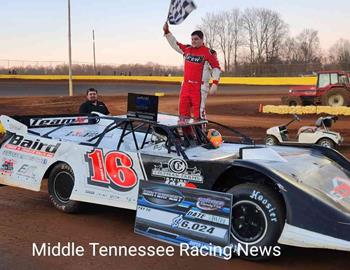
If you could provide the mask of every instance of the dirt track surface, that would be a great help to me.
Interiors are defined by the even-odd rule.
[[[77,95],[84,94],[87,89],[92,87],[98,89],[101,94],[106,95],[118,95],[129,92],[142,93],[147,93],[152,94],[156,92],[177,93],[180,88],[180,84],[174,83],[171,84],[167,83],[157,83],[127,82],[105,81],[73,81],[74,94]],[[2,80],[0,82],[0,96],[28,96],[26,95],[34,96],[64,96],[68,94],[68,81],[63,80],[59,81],[20,80]],[[233,86],[220,86],[220,91],[223,92],[241,91],[258,94],[262,92],[267,93],[287,93],[289,88],[288,86],[252,86],[237,85]]]
[[[105,245],[146,245],[167,245],[133,234],[134,212],[114,208],[99,206],[90,206],[82,213],[78,215],[72,215],[64,214],[54,209],[48,201],[48,196],[45,189],[38,193],[7,187],[0,187],[0,269],[104,269],[108,268],[117,269],[294,269],[341,269],[350,265],[350,257],[349,253],[333,251],[284,247],[281,257],[262,263],[249,262],[236,258],[228,262],[219,259],[206,257],[180,257],[176,250],[174,257],[92,257],[88,243],[93,242],[98,242]],[[280,94],[272,93],[267,94],[241,91],[226,91],[220,95],[209,97],[207,105],[208,118],[237,128],[244,133],[261,142],[267,128],[289,121],[290,116],[264,115],[258,112],[258,104],[279,104]],[[80,103],[84,101],[83,95],[71,98],[65,97],[27,97],[1,98],[0,103],[0,114],[37,114],[76,113]],[[54,244],[72,242],[84,246],[87,251],[84,257],[32,257],[32,246],[33,242],[39,244],[44,242]],[[126,95],[121,96],[106,96],[102,97],[113,114],[121,114],[126,112]],[[173,94],[160,98],[160,111],[177,113],[178,96]],[[334,126],[334,130],[341,132],[344,137],[346,143],[350,142],[350,133],[349,118],[342,117]],[[302,122],[294,125],[291,130],[293,135],[300,125],[312,125],[317,116],[306,116]],[[339,150],[350,159],[350,146],[347,144]]]

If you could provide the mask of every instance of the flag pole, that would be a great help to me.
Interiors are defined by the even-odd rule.
[[[167,15],[166,20],[166,24],[168,21],[168,19],[171,7],[172,3],[173,0],[170,0],[170,2]]]

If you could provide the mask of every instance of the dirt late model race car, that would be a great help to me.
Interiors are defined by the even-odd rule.
[[[64,212],[76,212],[84,202],[136,210],[140,180],[150,180],[175,186],[183,186],[195,189],[213,190],[232,194],[233,198],[230,240],[232,244],[242,243],[251,246],[272,246],[278,243],[302,247],[324,248],[350,251],[350,161],[334,150],[318,146],[309,146],[297,147],[255,145],[253,141],[244,136],[237,142],[226,141],[218,148],[213,148],[203,131],[203,126],[209,121],[189,119],[182,119],[177,116],[158,113],[156,121],[129,117],[125,115],[108,117],[96,114],[88,116],[33,116],[12,118],[4,115],[0,117],[1,122],[7,130],[1,144],[0,152],[1,164],[0,184],[39,191],[44,179],[48,179],[49,198],[55,207]],[[189,136],[186,130],[191,129],[194,136]]]

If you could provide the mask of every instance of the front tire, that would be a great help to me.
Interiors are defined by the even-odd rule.
[[[264,260],[274,255],[278,255],[276,249],[281,249],[277,246],[277,242],[282,232],[285,222],[285,212],[283,203],[275,191],[263,185],[254,183],[245,183],[234,187],[226,192],[233,194],[232,218],[231,227],[231,243],[235,246],[237,255],[249,260]],[[250,253],[252,247],[264,249],[265,248],[270,249],[270,254],[258,252],[258,254],[254,254]]]
[[[293,106],[302,106],[303,104],[301,98],[296,96],[285,96],[281,98],[282,102],[282,105]]]
[[[64,163],[58,163],[52,170],[49,175],[48,182],[49,201],[58,209],[63,212],[69,213],[73,213],[78,212],[81,208],[81,204],[80,202],[69,200],[74,186],[74,174],[72,168],[68,165]]]
[[[280,144],[279,143],[276,137],[272,135],[267,135],[265,138],[265,144],[271,146],[276,145]]]

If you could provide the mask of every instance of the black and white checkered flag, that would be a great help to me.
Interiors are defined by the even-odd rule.
[[[176,25],[182,23],[191,12],[195,9],[196,9],[196,6],[192,0],[171,0],[168,17],[169,24]]]

